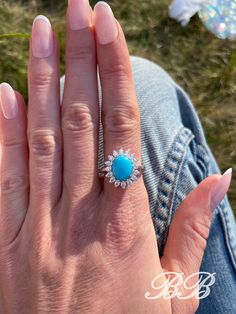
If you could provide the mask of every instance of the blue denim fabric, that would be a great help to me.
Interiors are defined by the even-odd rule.
[[[143,173],[145,185],[149,196],[150,209],[156,233],[160,255],[162,254],[168,234],[169,225],[177,209],[187,195],[205,178],[213,173],[219,173],[219,168],[206,142],[201,124],[190,100],[186,94],[170,77],[166,72],[153,62],[137,57],[131,57],[132,66],[138,100],[140,108],[141,120],[142,162],[145,167]],[[201,267],[201,271],[216,273],[216,282],[211,288],[211,294],[205,299],[201,300],[197,313],[236,314],[236,227],[234,217],[227,196],[215,211],[207,246]],[[101,130],[99,148],[99,167],[103,162],[102,132]],[[61,81],[61,92],[64,86],[64,77]],[[101,92],[99,87],[100,97],[101,103]]]

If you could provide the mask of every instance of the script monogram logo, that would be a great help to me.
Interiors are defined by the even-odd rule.
[[[184,300],[189,299],[194,297],[197,299],[204,299],[209,295],[211,291],[210,287],[215,283],[215,277],[216,273],[200,272],[194,273],[188,276],[189,277],[184,277],[184,273],[170,272],[166,272],[161,274],[160,274],[154,278],[151,284],[152,289],[156,291],[156,293],[154,296],[149,290],[145,294],[145,298],[151,300],[157,299],[159,298],[163,298],[167,299],[176,298]],[[184,296],[181,290],[186,291]],[[186,293],[187,290],[190,293]]]

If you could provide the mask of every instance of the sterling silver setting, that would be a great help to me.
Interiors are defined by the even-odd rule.
[[[139,166],[138,161],[140,161],[136,158],[134,153],[130,153],[130,150],[123,150],[122,148],[118,150],[113,150],[113,152],[110,156],[109,154],[108,157],[107,161],[105,161],[105,166],[103,170],[101,171],[105,173],[105,177],[109,180],[109,183],[114,184],[115,188],[120,187],[125,190],[128,186],[131,186],[134,182],[138,180],[141,174],[142,166]],[[131,162],[133,167],[132,171],[128,179],[121,181],[116,179],[113,172],[113,164],[114,160],[119,156],[124,156],[130,159]]]

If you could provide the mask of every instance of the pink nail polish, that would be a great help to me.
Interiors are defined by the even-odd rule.
[[[34,57],[39,58],[46,58],[52,55],[53,51],[53,34],[51,25],[49,20],[45,16],[41,15],[38,15],[34,20],[32,27],[32,53]]]
[[[2,83],[0,86],[0,101],[3,114],[6,119],[13,119],[16,117],[18,110],[18,105],[15,93],[11,86],[7,83]]]
[[[211,196],[211,207],[213,211],[220,203],[224,198],[229,188],[231,182],[232,176],[232,168],[231,168],[227,170],[221,177],[214,188],[213,188]]]
[[[81,29],[89,27],[91,24],[91,13],[90,9],[89,2],[88,0],[69,0],[68,7],[68,16],[70,28],[73,30],[81,30]]]
[[[101,1],[96,4],[94,8],[95,18],[95,24],[96,32],[99,43],[104,45],[110,43],[114,41],[118,35],[118,33],[117,24],[112,11],[110,7],[106,2]]]

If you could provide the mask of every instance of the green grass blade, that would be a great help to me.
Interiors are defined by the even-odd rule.
[[[12,34],[0,34],[0,39],[13,38],[27,38],[27,40],[30,36],[30,34],[26,33],[14,33]]]

